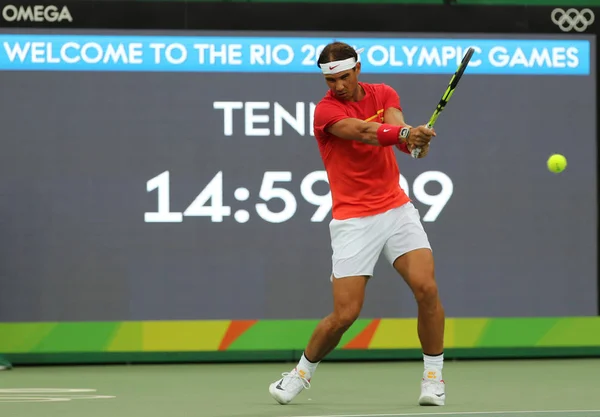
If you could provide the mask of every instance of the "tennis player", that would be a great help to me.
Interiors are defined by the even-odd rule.
[[[303,389],[308,388],[318,365],[338,344],[342,336],[359,316],[363,305],[366,287],[381,253],[411,288],[418,306],[418,334],[423,352],[424,368],[419,405],[445,405],[445,385],[442,378],[445,314],[439,298],[434,273],[434,261],[429,241],[420,221],[420,215],[399,184],[399,169],[395,156],[395,148],[408,155],[414,147],[421,147],[420,158],[427,156],[431,139],[437,134],[425,126],[412,127],[404,121],[399,97],[395,90],[384,84],[371,84],[357,81],[361,68],[357,51],[349,45],[341,42],[333,42],[324,48],[317,62],[330,89],[316,107],[314,117],[314,132],[329,180],[333,202],[330,229],[332,251],[332,270],[333,312],[318,323],[296,367],[271,384],[268,391],[279,404],[289,404]]]

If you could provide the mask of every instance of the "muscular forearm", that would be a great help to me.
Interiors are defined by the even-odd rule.
[[[329,128],[329,133],[339,138],[350,140],[359,141],[374,146],[397,146],[402,150],[406,149],[407,143],[412,130],[403,128],[402,125],[394,125],[387,123],[370,122],[364,121],[354,118],[348,118],[338,122]]]
[[[381,125],[380,123],[372,122],[364,122],[359,128],[357,136],[357,140],[372,145],[377,146],[381,146],[381,145],[377,137],[377,132]]]

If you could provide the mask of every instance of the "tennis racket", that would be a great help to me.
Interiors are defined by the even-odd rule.
[[[468,65],[474,52],[474,48],[469,48],[463,58],[456,71],[452,77],[446,90],[439,102],[429,121],[426,126],[432,128],[440,114],[443,110],[453,94],[457,86],[459,81]],[[422,148],[416,148],[412,150],[411,154],[413,158],[418,158]]]

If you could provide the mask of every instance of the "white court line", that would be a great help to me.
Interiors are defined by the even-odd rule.
[[[414,413],[377,414],[350,414],[322,415],[300,416],[284,416],[287,417],[396,417],[419,416],[451,416],[474,415],[492,415],[515,414],[540,414],[563,413],[585,413],[600,412],[600,410],[530,410],[526,411],[485,411],[477,412],[473,411],[467,412],[436,412],[432,413],[428,412]]]
[[[54,388],[10,388],[6,389],[0,389],[0,403],[33,402],[63,402],[75,400],[112,399],[116,397],[103,395],[88,395],[96,391],[96,389],[76,389]]]

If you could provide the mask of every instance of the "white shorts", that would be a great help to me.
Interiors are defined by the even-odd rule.
[[[351,276],[373,276],[373,271],[382,251],[391,265],[400,256],[415,249],[426,248],[431,249],[427,235],[421,223],[419,213],[412,203],[409,202],[401,206],[380,214],[365,217],[342,220],[333,219],[330,223],[331,244],[333,249],[332,262],[332,277],[339,278]]]

